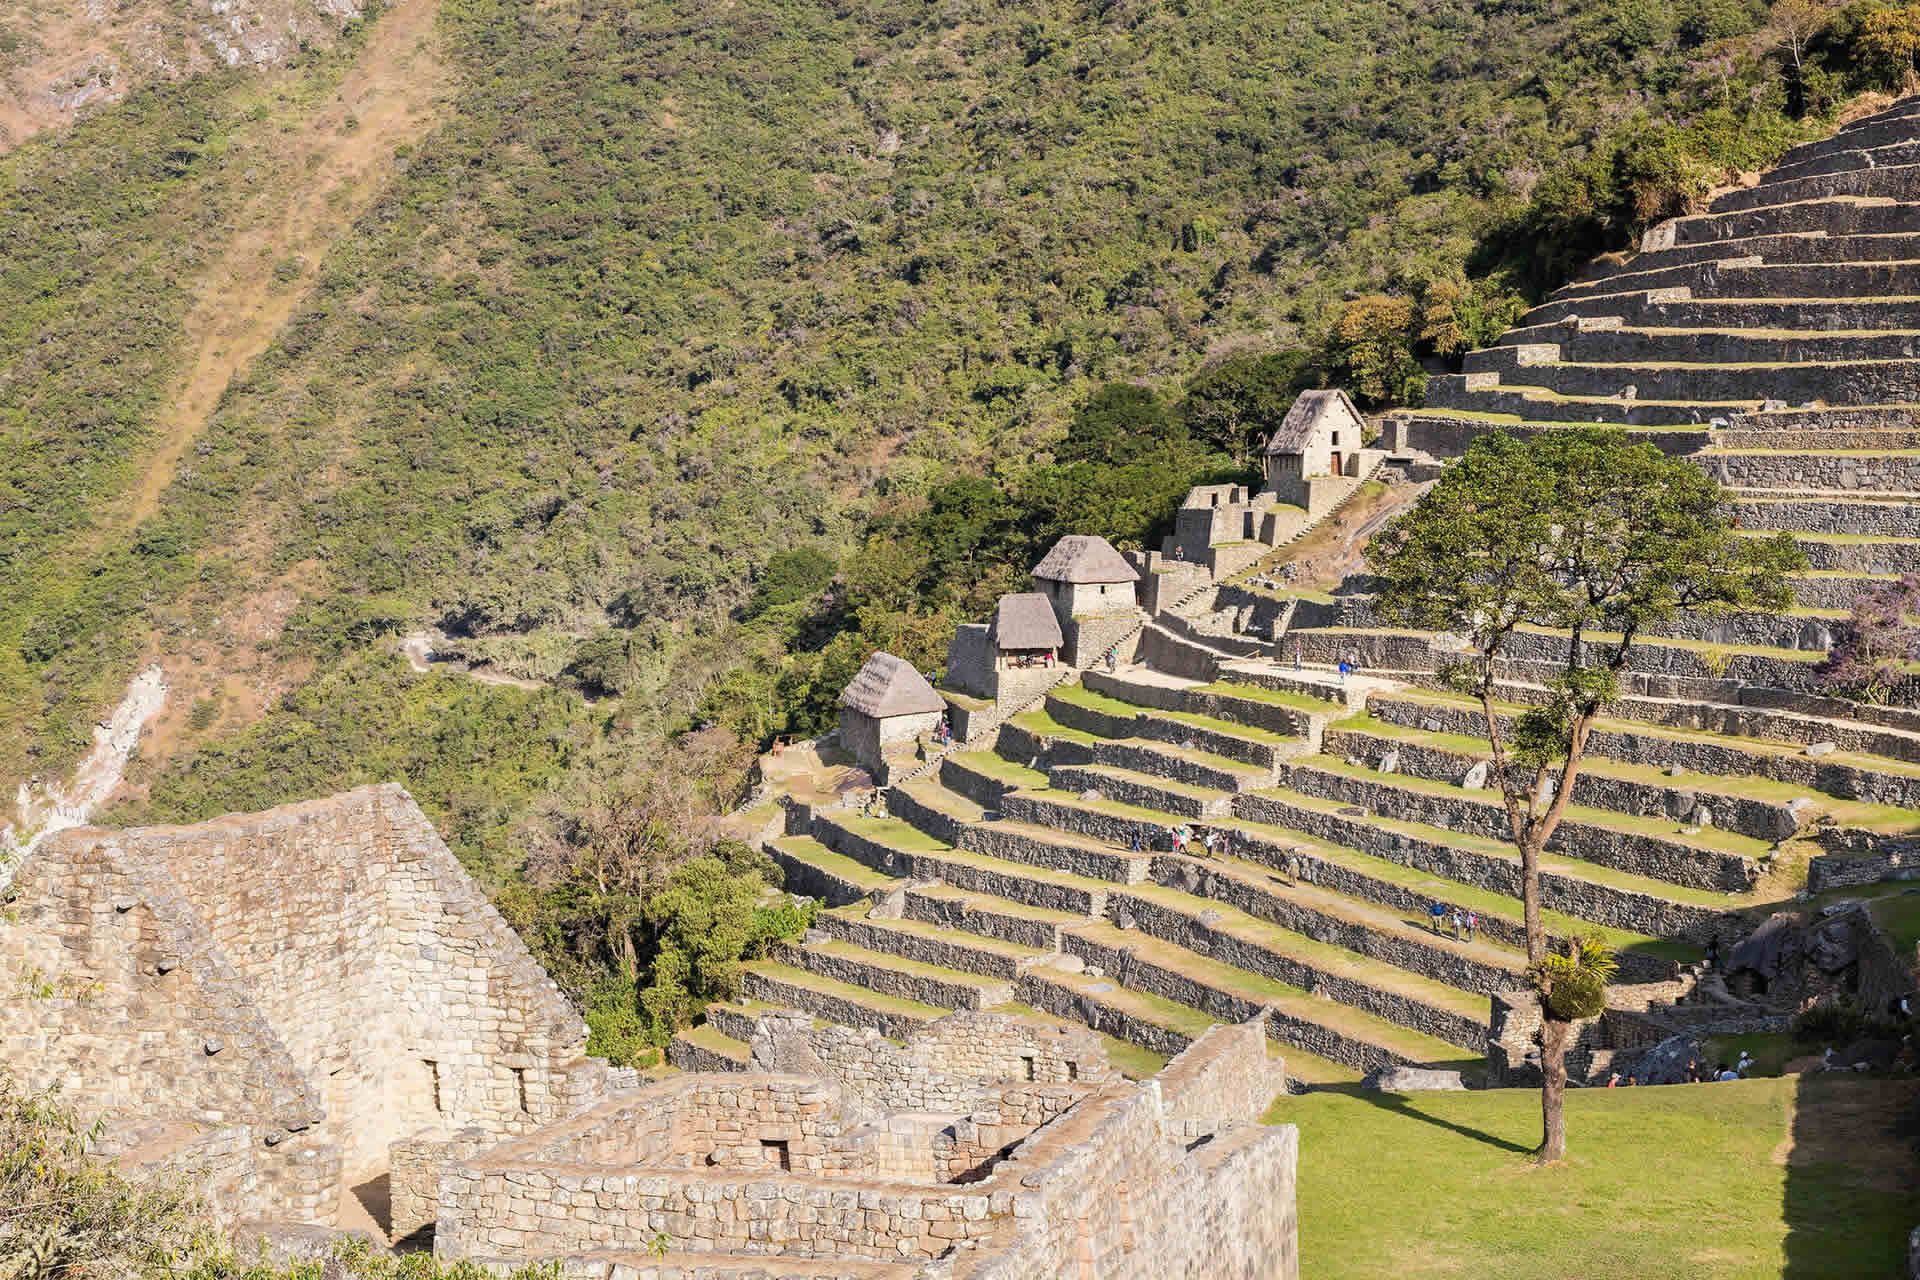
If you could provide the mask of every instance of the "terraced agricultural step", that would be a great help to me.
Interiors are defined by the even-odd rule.
[[[1920,538],[1883,537],[1874,535],[1840,534],[1794,531],[1794,542],[1808,557],[1811,569],[1817,572],[1835,572],[1892,577],[1911,572],[1920,572]],[[1746,528],[1741,531],[1752,538],[1768,536],[1767,531],[1757,528]]]
[[[1636,766],[1609,759],[1590,749],[1574,784],[1574,803],[1592,810],[1610,811],[1637,818],[1664,818],[1687,826],[1700,822],[1703,807],[1708,825],[1770,843],[1786,839],[1825,810],[1810,797],[1780,796],[1770,787],[1764,797],[1741,793],[1739,781],[1689,775],[1684,781],[1670,781],[1651,766]],[[1453,784],[1480,766],[1491,764],[1491,751],[1484,739],[1453,738],[1371,719],[1329,734],[1328,755],[1384,773]],[[1789,808],[1795,799],[1803,801],[1797,811]]]
[[[1246,1021],[1268,1005],[1273,1008],[1268,1034],[1282,1042],[1363,1071],[1394,1064],[1423,1064],[1456,1061],[1463,1056],[1460,1047],[1388,1022],[1356,1009],[1310,996],[1303,991],[1115,926],[1094,924],[1068,934],[1067,948],[1120,985],[1192,1007],[1220,1022]]]
[[[1095,793],[1102,797],[1124,804],[1147,808],[1189,819],[1223,816],[1230,813],[1231,792],[1202,788],[1124,769],[1087,765],[1059,765],[1049,769],[1049,778],[1054,791],[1072,794]],[[1003,804],[1003,812],[1018,813],[1018,803],[1031,793],[1020,793],[1019,797],[1010,796]]]
[[[876,951],[847,941],[833,941],[783,945],[776,950],[775,959],[795,968],[892,997],[937,1008],[979,1010],[1006,1004],[1014,997],[1010,981]]]
[[[722,1071],[747,1071],[750,1061],[750,1049],[745,1042],[727,1035],[711,1025],[700,1025],[677,1032],[667,1047],[666,1059],[670,1064],[684,1071],[697,1072]]]
[[[1675,823],[1641,819],[1570,804],[1548,849],[1603,867],[1694,889],[1743,894],[1752,888],[1761,874],[1760,859],[1767,853],[1768,843],[1706,827],[1688,835]],[[1503,806],[1483,791],[1467,791],[1458,786],[1387,774],[1325,758],[1291,765],[1283,785],[1287,790],[1361,808],[1369,812],[1491,840],[1506,839],[1511,828]]]
[[[1112,909],[1116,925],[1261,977],[1320,995],[1400,1026],[1445,1040],[1473,1053],[1484,1051],[1489,1006],[1486,993],[1471,993],[1294,933],[1224,906],[1174,890],[1156,886],[1116,896]],[[1512,971],[1501,971],[1507,982],[1516,979]]]
[[[1282,758],[1303,748],[1305,739],[1194,712],[1145,706],[1095,690],[1086,684],[1071,689],[1057,691],[1047,699],[1046,715],[1059,724],[1108,739],[1144,739],[1183,746],[1191,742],[1192,750],[1268,771]],[[1023,717],[1016,717],[1012,727],[1038,731]]]
[[[876,823],[856,824],[827,815],[815,815],[815,833],[822,843],[876,869],[911,879],[940,881],[962,891],[992,895],[1030,906],[1085,916],[1103,913],[1110,883],[1040,867],[1023,865],[946,846],[911,827],[904,832]]]
[[[1286,790],[1239,797],[1235,812],[1247,822],[1299,832],[1322,847],[1336,846],[1513,900],[1520,894],[1518,858],[1510,844],[1402,819],[1342,812],[1355,807]],[[1615,927],[1652,938],[1678,938],[1708,926],[1722,911],[1741,904],[1732,896],[1697,890],[1549,854],[1542,859],[1542,902],[1548,909],[1575,919]],[[1452,901],[1439,890],[1426,900]],[[1311,868],[1315,883],[1321,880],[1322,868]]]
[[[765,850],[783,870],[786,890],[820,899],[831,907],[865,899],[873,892],[888,887],[894,877],[828,848],[812,837],[796,835],[770,842]]]
[[[743,989],[749,997],[784,1007],[804,1010],[842,1025],[873,1028],[892,1039],[903,1039],[951,1010],[885,994],[776,961],[751,962],[743,971]]]
[[[1044,959],[1050,952],[986,937],[967,937],[953,928],[911,918],[877,919],[867,917],[866,910],[856,907],[821,913],[816,918],[814,928],[852,946],[928,965],[1010,982],[1026,967]]]
[[[1920,489],[1920,451],[1835,450],[1810,453],[1800,450],[1710,450],[1705,451],[1695,460],[1728,487],[1739,489],[1850,492],[1881,496],[1893,501],[1912,501]]]
[[[1649,699],[1630,699],[1614,704],[1616,714],[1599,719],[1587,745],[1591,757],[1627,763],[1629,771],[1680,769],[1679,775],[1661,780],[1675,787],[1760,794],[1789,803],[1803,794],[1815,800],[1814,813],[1834,813],[1847,823],[1873,819],[1852,807],[1861,802],[1903,810],[1920,810],[1920,765],[1863,752],[1840,750],[1814,757],[1787,743],[1722,730],[1765,727],[1766,712],[1727,707],[1728,724],[1698,726],[1698,708],[1693,708],[1695,724],[1670,727],[1638,721],[1620,713],[1653,712],[1671,704]],[[1484,717],[1478,705],[1440,693],[1409,691],[1375,696],[1369,706],[1374,718],[1397,729],[1435,735],[1484,751]],[[1499,705],[1503,731],[1513,728],[1520,709],[1510,702]],[[1821,730],[1836,730],[1832,722],[1816,721]]]
[[[1796,404],[1817,401],[1878,404],[1910,402],[1920,398],[1920,364],[1912,359],[1893,358],[1849,361],[1710,363],[1702,359],[1669,363],[1613,363],[1564,361],[1534,365],[1498,374],[1497,390],[1538,390],[1569,398],[1592,397],[1674,402],[1770,399]]]

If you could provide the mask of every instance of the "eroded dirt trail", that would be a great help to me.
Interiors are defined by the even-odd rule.
[[[328,248],[351,228],[394,172],[395,148],[419,138],[431,126],[446,80],[434,33],[435,0],[400,0],[374,23],[368,45],[330,103],[285,140],[278,181],[269,181],[233,216],[234,235],[196,289],[197,300],[185,323],[185,371],[155,426],[157,443],[143,466],[127,507],[128,525],[147,518],[232,378],[263,352],[310,292]],[[298,261],[298,273],[290,279],[276,279],[275,266]]]

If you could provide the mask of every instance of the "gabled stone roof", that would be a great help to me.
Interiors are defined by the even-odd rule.
[[[1104,538],[1091,535],[1066,535],[1058,542],[1032,571],[1033,578],[1070,583],[1137,583],[1139,575]]]
[[[945,703],[923,676],[908,661],[878,650],[870,657],[843,692],[839,705],[879,719],[944,710]]]
[[[996,648],[1022,650],[1057,649],[1065,643],[1058,619],[1050,602],[1043,593],[1007,593],[999,598],[989,632],[990,641]]]
[[[1347,427],[1358,430],[1364,426],[1364,420],[1344,390],[1308,390],[1299,395],[1283,421],[1273,434],[1265,451],[1268,455],[1304,452],[1317,432]]]

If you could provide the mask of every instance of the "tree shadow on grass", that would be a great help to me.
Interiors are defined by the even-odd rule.
[[[1413,1105],[1414,1099],[1409,1095],[1366,1089],[1358,1085],[1319,1086],[1322,1091],[1345,1093],[1375,1106],[1448,1131],[1498,1149],[1517,1154],[1533,1154],[1537,1148],[1513,1142],[1479,1129],[1434,1116],[1418,1109]]]
[[[1905,1274],[1907,1234],[1920,1220],[1920,1083],[1909,1077],[1861,1077],[1846,1073],[1810,1073],[1800,1076],[1789,1137],[1774,1154],[1786,1167],[1784,1214],[1786,1228],[1784,1280],[1838,1280]]]

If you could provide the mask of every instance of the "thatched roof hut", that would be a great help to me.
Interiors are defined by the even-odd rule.
[[[1092,535],[1068,535],[1061,538],[1032,571],[1033,578],[1075,584],[1136,583],[1140,574],[1103,538]]]
[[[945,703],[923,676],[906,660],[884,652],[874,652],[840,696],[840,706],[877,719],[944,711]]]
[[[998,650],[1057,651],[1064,643],[1062,630],[1051,603],[1043,593],[1007,593],[999,598],[989,630],[989,642]]]

